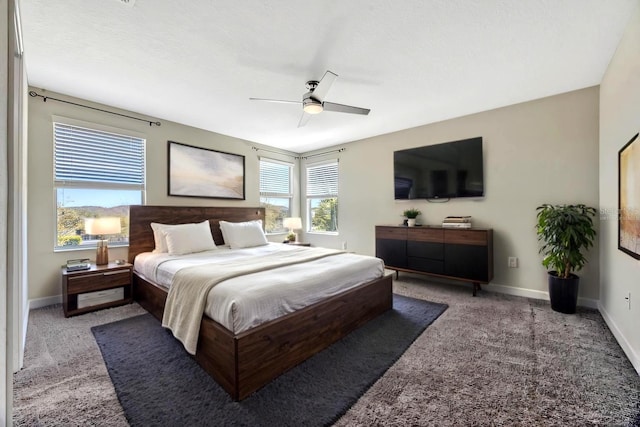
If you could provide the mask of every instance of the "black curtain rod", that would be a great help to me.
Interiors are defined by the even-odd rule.
[[[39,94],[34,91],[30,91],[29,94],[32,97],[39,97],[43,98],[43,103],[50,99],[56,101],[65,103],[77,106],[94,110],[111,114],[116,115],[127,118],[149,123],[149,126],[161,126],[161,122],[157,121],[151,121],[127,115],[110,111],[89,106],[69,101],[42,95]]]
[[[295,158],[296,159],[306,159],[310,158],[324,155],[336,152],[338,153],[346,150],[346,148],[342,148],[314,154],[307,156],[292,156],[288,154],[277,151],[252,146],[252,149],[256,151],[263,151],[272,153],[279,154]]]
[[[259,148],[254,146],[252,146],[252,149],[256,151],[262,151],[271,153],[278,154],[294,158],[294,159],[298,159],[300,157],[293,156],[289,154],[278,151],[271,150],[263,148]]]
[[[304,159],[304,160],[315,157],[322,156],[328,154],[334,153],[338,153],[342,152],[346,150],[346,148],[339,148],[341,149],[337,149],[319,153],[313,154],[308,156],[298,157],[300,159]]]

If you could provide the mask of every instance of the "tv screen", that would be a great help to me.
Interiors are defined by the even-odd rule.
[[[480,197],[484,195],[482,136],[468,139],[402,150],[394,152],[394,177],[395,199],[437,199],[467,197]]]

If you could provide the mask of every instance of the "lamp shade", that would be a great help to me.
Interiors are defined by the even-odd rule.
[[[91,235],[98,235],[117,234],[121,232],[121,225],[119,217],[103,217],[99,218],[85,218],[85,233]]]
[[[301,218],[299,217],[285,217],[283,221],[283,226],[291,230],[300,229],[302,228]]]

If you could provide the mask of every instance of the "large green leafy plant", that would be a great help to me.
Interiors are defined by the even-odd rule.
[[[596,213],[596,209],[583,204],[571,205],[556,205],[544,204],[537,208],[537,230],[538,240],[543,242],[539,252],[544,255],[542,263],[547,269],[555,270],[559,278],[569,278],[573,272],[581,269],[587,261],[582,251],[591,247],[596,234],[592,218]]]

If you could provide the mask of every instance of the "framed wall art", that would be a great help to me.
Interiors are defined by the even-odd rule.
[[[168,140],[168,196],[175,196],[245,200],[245,156],[197,147]]]
[[[637,259],[640,259],[640,142],[637,141],[638,133],[626,144],[621,148],[618,154],[619,194],[618,248],[622,251]]]

